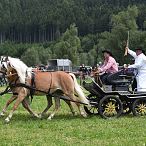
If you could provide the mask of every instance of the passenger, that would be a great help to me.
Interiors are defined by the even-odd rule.
[[[97,68],[99,69],[99,73],[102,73],[101,77],[101,81],[105,84],[110,84],[110,82],[114,76],[110,77],[112,78],[107,78],[112,74],[118,72],[118,66],[116,61],[113,57],[112,53],[110,51],[106,50],[102,51],[102,52],[104,56],[104,63],[101,67]]]
[[[86,65],[82,64],[79,69],[80,72],[83,80],[85,80],[85,75],[87,75],[88,71],[88,69],[84,66]]]
[[[135,60],[134,64],[128,66],[128,68],[136,68],[137,70],[136,80],[137,82],[137,91],[146,91],[146,58],[144,50],[140,47],[137,47],[135,51],[135,52],[131,50],[127,47],[126,46],[126,51],[132,56],[133,56]]]

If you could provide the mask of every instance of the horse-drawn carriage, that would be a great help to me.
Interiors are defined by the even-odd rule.
[[[90,101],[92,106],[93,107],[89,108],[86,106],[84,106],[85,111],[89,114],[91,115],[96,114],[94,115],[99,114],[104,118],[118,117],[123,114],[131,113],[131,112],[135,115],[145,115],[146,113],[146,92],[137,92],[136,89],[132,89],[132,85],[135,78],[137,74],[135,69],[123,69],[117,74],[119,77],[119,79],[114,81],[114,85],[113,82],[110,85],[106,85],[105,84],[106,88],[99,86],[99,84],[95,82],[92,78],[90,83],[88,83],[84,81],[83,84],[84,88],[88,91],[89,91],[89,95],[87,97]]]
[[[129,113],[132,111],[134,115],[146,115],[146,92],[137,92],[136,90],[132,90],[131,86],[135,77],[135,72],[133,75],[133,71],[129,73],[129,72],[122,71],[117,74],[121,79],[115,80],[110,86],[112,90],[111,91],[103,89],[96,81],[98,81],[98,79],[95,80],[91,79],[92,82],[90,83],[83,82],[84,87],[90,94],[86,97],[82,90],[77,82],[75,75],[71,73],[66,73],[61,71],[55,72],[33,72],[32,68],[27,67],[23,62],[18,59],[13,58],[9,57],[10,58],[1,58],[1,70],[6,74],[9,84],[10,89],[11,89],[13,94],[11,98],[7,102],[4,108],[0,114],[0,116],[3,116],[8,106],[12,101],[16,100],[12,110],[4,121],[9,122],[14,112],[21,103],[28,112],[34,116],[38,118],[43,116],[48,110],[52,105],[52,96],[55,100],[55,109],[48,118],[48,120],[52,119],[58,110],[60,106],[59,100],[61,99],[65,100],[74,116],[75,112],[71,102],[75,102],[79,110],[80,114],[84,117],[86,117],[86,113],[89,114],[100,114],[104,118],[108,118],[119,117],[123,113]],[[47,106],[41,114],[39,115],[33,112],[29,105],[26,97],[30,95],[46,95],[47,99]],[[84,104],[85,113],[80,105]],[[8,88],[2,93],[6,93]]]

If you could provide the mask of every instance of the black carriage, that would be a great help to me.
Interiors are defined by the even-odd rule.
[[[135,87],[135,89],[132,88],[132,85],[136,75],[135,70],[128,69],[128,70],[125,71],[125,70],[120,71],[118,75],[121,79],[117,80],[114,81],[114,84],[106,85],[104,86],[107,88],[100,87],[99,84],[96,83],[94,79],[93,80],[92,78],[90,83],[88,83],[84,81],[83,84],[84,88],[88,91],[89,91],[89,95],[86,97],[89,99],[92,106],[90,107],[84,106],[85,111],[90,115],[94,115],[98,114],[102,116],[104,118],[109,118],[118,117],[122,115],[123,114],[132,113],[137,116],[138,115],[145,115],[146,113],[146,92],[137,92]]]

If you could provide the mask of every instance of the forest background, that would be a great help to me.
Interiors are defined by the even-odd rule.
[[[123,56],[126,43],[128,36],[128,30],[129,32],[129,47],[133,49],[139,46],[143,47],[146,51],[146,0],[24,0],[0,0],[0,55],[6,55],[22,59],[28,66],[33,66],[37,64],[47,64],[48,59],[55,59],[59,58],[66,59],[66,58],[71,60],[74,66],[84,63],[86,65],[95,65],[102,60],[102,50],[106,48],[111,50],[116,59],[121,65],[130,61],[128,57]]]

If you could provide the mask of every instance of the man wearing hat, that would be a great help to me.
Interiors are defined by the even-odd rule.
[[[103,50],[102,52],[104,56],[104,64],[99,68],[98,68],[100,73],[104,73],[101,75],[101,79],[103,83],[107,84],[109,82],[108,77],[109,75],[114,73],[118,72],[118,66],[116,61],[113,57],[112,53],[108,50]]]
[[[128,68],[136,68],[138,73],[137,73],[136,77],[137,85],[137,91],[146,91],[146,56],[143,54],[145,53],[143,49],[141,48],[143,47],[137,47],[135,50],[135,52],[131,50],[127,47],[126,46],[126,51],[132,56],[133,56],[135,60],[134,64],[128,66]]]

